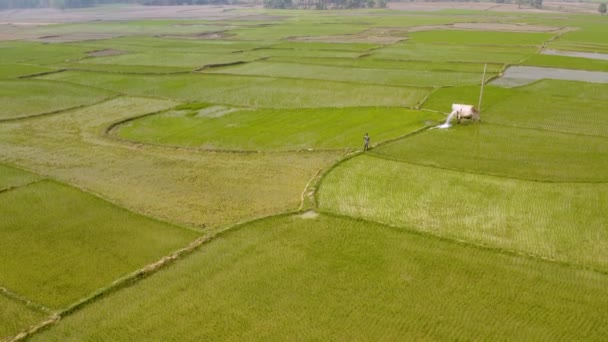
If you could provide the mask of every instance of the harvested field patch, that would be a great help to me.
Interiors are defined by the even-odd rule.
[[[378,107],[366,108],[329,108],[278,110],[250,110],[222,111],[220,115],[203,115],[194,111],[172,111],[131,121],[119,127],[117,133],[120,137],[138,142],[184,146],[223,150],[252,150],[308,150],[327,149],[346,150],[361,149],[363,134],[368,131],[373,137],[375,144],[380,142],[398,137],[422,128],[427,120],[438,120],[442,117],[434,113],[390,107]]]
[[[361,156],[345,162],[330,172],[322,182],[318,198],[320,209],[426,232],[452,239],[462,240],[581,265],[608,270],[608,214],[605,209],[608,205],[608,184],[557,184],[530,182],[442,170],[375,158],[371,156]]]
[[[104,132],[111,124],[136,116],[174,108],[178,103],[166,100],[122,97],[93,106],[57,115],[9,123],[0,124],[0,159],[90,190],[122,206],[149,216],[202,228],[212,229],[254,218],[297,209],[300,205],[302,191],[311,178],[321,169],[329,167],[341,157],[342,152],[263,154],[250,155],[215,153],[193,153],[189,150],[127,144],[106,139]]]
[[[521,339],[574,339],[582,334],[588,337],[601,339],[607,332],[603,322],[607,319],[606,278],[596,273],[449,242],[372,223],[321,215],[314,220],[303,220],[296,216],[274,218],[253,223],[217,238],[193,254],[159,273],[84,308],[34,337],[33,341],[130,340],[139,338],[217,340],[235,339],[254,340],[275,340],[312,339],[326,340],[433,339],[492,339],[496,334]]]
[[[195,232],[139,216],[114,206],[100,199],[66,186],[49,181],[43,181],[0,194],[0,216],[4,218],[0,224],[0,283],[26,297],[55,309],[63,308],[115,279],[181,247],[197,237]]]

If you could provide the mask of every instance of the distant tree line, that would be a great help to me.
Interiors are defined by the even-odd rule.
[[[189,5],[212,4],[217,4],[234,3],[234,0],[0,0],[0,10],[26,8],[58,8],[62,9],[69,8],[77,8],[92,7],[100,5],[116,3],[126,3],[148,5]]]
[[[388,0],[264,0],[264,5],[266,8],[285,9],[290,8],[313,9],[344,9],[367,8],[385,8]]]
[[[525,6],[540,9],[543,7],[543,0],[495,0],[496,3],[513,3],[517,4],[520,9]]]

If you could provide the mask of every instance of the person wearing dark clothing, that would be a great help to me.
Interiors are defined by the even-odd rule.
[[[364,151],[367,151],[369,148],[369,144],[371,139],[369,135],[367,134],[369,133],[365,133],[364,140]]]

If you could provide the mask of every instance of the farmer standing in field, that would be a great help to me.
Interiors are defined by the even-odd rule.
[[[364,140],[364,151],[367,151],[369,148],[369,143],[371,139],[368,134],[369,133],[365,133]]]

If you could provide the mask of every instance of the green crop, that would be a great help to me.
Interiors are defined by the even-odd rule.
[[[5,119],[10,119],[53,112],[60,110],[92,104],[113,96],[113,92],[69,84],[53,82],[41,80],[5,80],[0,82],[0,102],[2,102],[2,108],[0,108],[0,120]]]
[[[328,108],[289,110],[244,110],[236,108],[215,106],[191,111],[171,111],[163,114],[141,118],[121,126],[118,133],[120,137],[141,142],[195,147],[223,150],[274,150],[343,149],[361,149],[363,133],[367,132],[372,135],[375,143],[394,138],[424,127],[429,122],[436,122],[441,117],[434,113],[387,107]]]
[[[608,214],[605,209],[608,205],[608,184],[568,184],[533,182],[425,167],[368,156],[356,158],[337,167],[323,181],[318,198],[320,207],[324,210],[421,231],[444,237],[556,260],[608,270],[608,236],[605,229],[608,219]]]
[[[442,168],[531,180],[571,182],[608,182],[608,175],[605,171],[608,166],[608,159],[601,157],[608,152],[608,139],[601,137],[560,133],[542,130],[530,129],[488,124],[482,124],[468,127],[457,127],[447,130],[430,130],[416,136],[387,145],[374,150],[374,154],[387,158],[423,165],[436,166]]]
[[[157,339],[162,340],[304,340],[360,339],[367,340],[434,339],[491,339],[497,335],[520,339],[575,339],[583,334],[590,339],[600,339],[608,333],[603,323],[607,318],[606,277],[596,273],[442,240],[372,223],[321,215],[315,219],[303,219],[297,216],[281,217],[256,222],[219,237],[168,269],[88,306],[34,337],[33,341],[56,341]]]
[[[0,216],[4,218],[0,223],[0,284],[34,301],[54,309],[63,308],[101,287],[106,286],[115,279],[156,260],[195,239],[198,233],[137,215],[116,207],[100,199],[63,185],[48,180],[9,191],[0,194]]]

